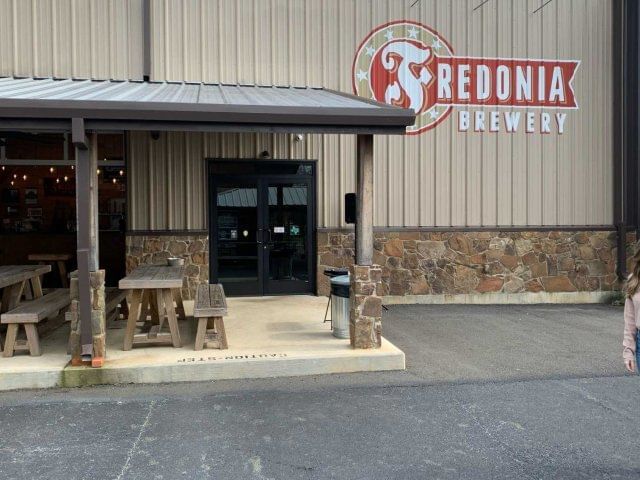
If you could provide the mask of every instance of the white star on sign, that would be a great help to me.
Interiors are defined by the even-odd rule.
[[[431,118],[432,119],[436,119],[438,116],[439,115],[436,109],[434,108],[432,108],[429,113]]]
[[[407,31],[409,38],[412,38],[417,39],[418,31],[415,27],[412,27],[411,29]]]
[[[437,50],[437,49],[441,48],[442,44],[441,44],[439,39],[437,37],[432,43],[431,47]]]
[[[367,46],[365,49],[366,51],[366,55],[371,57],[373,56],[375,52],[375,48],[371,46]]]
[[[360,81],[367,80],[368,73],[365,71],[361,70],[360,69],[356,75],[356,76],[359,82]]]
[[[388,41],[392,40],[394,38],[393,31],[389,29],[389,31],[388,29],[384,35],[385,39],[386,37]]]

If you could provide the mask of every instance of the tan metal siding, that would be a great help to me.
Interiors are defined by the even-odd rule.
[[[142,39],[142,0],[0,0],[0,76],[9,76],[112,79],[124,80],[129,79],[141,80],[143,64]]]
[[[574,83],[580,110],[568,112],[565,135],[527,135],[522,127],[517,133],[458,133],[455,111],[443,124],[417,137],[377,137],[375,141],[375,223],[379,226],[597,225],[612,223],[612,121],[611,0],[566,0],[552,2],[536,13],[540,0],[492,0],[474,10],[481,2],[474,0],[422,0],[412,8],[413,0],[186,0],[152,0],[152,78],[158,80],[320,86],[351,92],[351,65],[358,43],[377,25],[404,18],[418,21],[435,29],[451,43],[457,55],[471,56],[575,59],[581,61]],[[355,188],[355,145],[353,137],[307,136],[301,144],[291,144],[289,135],[266,135],[263,140],[277,150],[278,156],[295,155],[319,159],[319,188],[318,224],[322,227],[342,227],[342,196]],[[259,141],[255,137],[224,135],[208,137],[209,145],[223,156],[256,156]],[[202,224],[204,211],[187,221],[187,207],[179,205],[180,217],[166,219],[164,228],[186,228],[183,224]],[[199,203],[194,208],[200,213],[203,201],[193,196],[175,202]]]
[[[207,187],[206,158],[257,158],[262,151],[267,151],[275,158],[298,159],[318,159],[319,136],[308,136],[300,143],[293,135],[249,134],[184,133],[178,132],[161,133],[158,139],[154,141],[149,132],[130,132],[128,136],[128,174],[129,228],[137,230],[198,230],[207,228]],[[322,196],[322,190],[320,186],[318,195]]]

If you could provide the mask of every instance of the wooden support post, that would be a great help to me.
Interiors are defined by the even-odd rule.
[[[76,199],[77,233],[78,290],[79,304],[81,346],[82,344],[82,356],[91,356],[93,351],[92,327],[91,318],[92,314],[91,297],[90,272],[96,272],[98,268],[98,258],[97,177],[97,137],[95,133],[87,137],[84,127],[83,119],[73,118],[72,123],[72,141],[75,147],[76,159]]]
[[[357,135],[357,188],[356,211],[356,264],[371,266],[373,261],[373,135],[369,134]]]
[[[350,293],[350,342],[353,348],[381,348],[381,320],[382,300],[379,295],[379,285],[381,281],[381,267],[373,264],[373,136],[369,134],[357,135],[357,185],[356,208],[356,262],[350,269],[351,284]]]

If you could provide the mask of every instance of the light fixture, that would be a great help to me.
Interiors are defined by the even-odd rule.
[[[56,178],[56,183],[59,184],[60,182],[60,178]]]
[[[5,166],[4,165],[1,167],[2,171],[6,170],[5,169]]]
[[[53,168],[55,167],[50,167],[49,169],[50,173],[53,173],[55,169]]]
[[[116,184],[117,183],[117,179],[114,177],[112,180],[113,184]]]
[[[64,181],[67,182],[69,177],[65,175],[64,177]]]
[[[27,178],[28,178],[26,174],[25,173],[22,177],[23,180],[27,180]]]
[[[13,180],[9,183],[13,186],[15,182]]]
[[[13,176],[14,179],[17,179],[17,174],[14,173]]]
[[[101,173],[101,169],[98,168],[97,171],[97,175],[100,175]]]
[[[120,170],[119,173],[120,176],[123,176],[124,175],[124,171],[122,170]]]

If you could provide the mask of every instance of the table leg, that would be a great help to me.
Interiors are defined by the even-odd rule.
[[[121,313],[123,319],[127,319],[128,317],[129,311],[129,307],[128,302],[126,297],[121,301],[120,306],[120,315]]]
[[[173,295],[171,289],[162,289],[162,293],[167,314],[168,321],[172,339],[173,345],[176,348],[180,348],[181,346],[180,334],[175,310],[173,306]]]
[[[25,333],[26,333],[29,350],[31,356],[40,356],[41,354],[39,338],[35,324],[29,323],[31,324],[24,324]]]
[[[12,357],[14,352],[15,345],[18,331],[19,324],[9,324],[8,326],[5,344],[3,355],[5,357]]]
[[[219,346],[220,349],[228,349],[228,345],[227,340],[223,317],[215,317],[216,333],[218,334]]]
[[[161,330],[163,326],[165,318],[165,308],[168,310],[169,306],[164,305],[163,295],[161,289],[158,289],[152,292],[152,297],[155,301],[153,311],[154,309],[156,317],[157,322],[156,322],[159,326],[159,330]]]
[[[125,334],[123,350],[131,350],[133,343],[133,338],[135,333],[136,323],[140,317],[141,309],[141,299],[143,295],[143,290],[137,289],[132,290],[131,301]]]
[[[35,298],[39,298],[43,296],[43,294],[40,277],[36,276],[30,279],[31,287],[34,299]]]
[[[67,277],[66,266],[66,262],[64,261],[58,261],[57,263],[60,277],[63,289],[64,288],[68,288],[69,286]]]
[[[181,320],[185,320],[186,319],[186,315],[183,302],[182,293],[182,289],[175,289],[173,292],[174,299],[176,304],[176,308],[178,315],[178,316]]]
[[[147,321],[147,316],[149,313],[149,303],[150,291],[148,290],[143,290],[142,293],[143,291],[141,298],[141,312],[140,319],[136,321],[141,321],[144,323],[148,322]]]
[[[162,295],[158,294],[158,290],[149,290],[148,298],[149,300],[149,307],[151,318],[151,323],[154,325],[159,325],[163,322],[161,321],[162,303]]]
[[[15,308],[20,302],[20,299],[26,282],[23,281],[4,288],[3,293],[2,299],[2,303],[0,306],[0,313],[4,313]]]
[[[0,313],[4,313],[8,310],[8,306],[12,292],[11,291],[12,287],[11,285],[4,288],[3,289],[2,294],[2,298],[0,302]]]
[[[25,298],[25,300],[32,300],[34,297],[33,291],[29,281],[25,281],[25,286],[23,292],[23,294]]]

